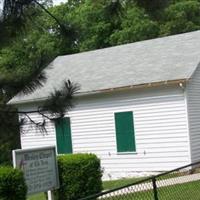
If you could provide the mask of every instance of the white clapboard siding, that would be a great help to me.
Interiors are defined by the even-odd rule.
[[[90,97],[79,97],[73,110],[68,113],[71,121],[73,152],[77,153],[81,152],[94,153],[100,158],[104,174],[104,179],[113,178],[111,179],[139,174],[150,174],[153,172],[165,171],[190,163],[189,139],[187,119],[187,110],[185,104],[185,96],[181,88],[178,86],[176,87],[170,87],[152,88],[136,91],[132,90],[125,92],[115,92],[102,95],[94,95]],[[114,119],[114,112],[133,111],[136,143],[136,152],[132,153],[117,153],[116,146],[115,126]],[[23,148],[56,144],[55,133],[55,129],[53,123],[48,123],[48,134],[41,135],[34,130],[30,130],[27,126],[23,128],[28,132],[23,134],[21,138]],[[37,120],[41,121],[36,114],[32,115]],[[30,105],[25,109],[33,109]]]
[[[25,124],[21,129],[21,145],[22,149],[31,148],[41,147],[48,146],[55,146],[56,144],[55,129],[54,125],[51,121],[47,121],[46,119],[46,132],[42,132],[35,127],[36,126],[31,123],[25,123]],[[24,111],[37,110],[37,107],[36,107],[32,105],[23,105],[23,107],[19,107],[20,112],[21,111]],[[41,122],[43,121],[42,116],[37,113],[33,113],[29,114],[30,117],[37,122]],[[20,115],[20,117],[24,118],[26,116]]]
[[[191,153],[191,156],[192,162],[199,161],[200,161],[200,67],[198,67],[196,71],[191,78],[188,83],[186,89],[188,109],[189,128],[190,132]]]

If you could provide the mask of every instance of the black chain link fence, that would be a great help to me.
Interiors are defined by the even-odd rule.
[[[81,199],[79,200],[94,200],[98,199],[107,200],[200,200],[200,161],[192,164],[181,167],[171,171],[147,178],[125,186],[107,191]]]

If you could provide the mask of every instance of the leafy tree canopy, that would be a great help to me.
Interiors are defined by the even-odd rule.
[[[154,38],[158,36],[159,34],[159,27],[157,22],[151,20],[148,14],[146,14],[144,10],[139,8],[135,6],[131,7],[128,7],[125,14],[124,18],[122,20],[121,27],[120,29],[115,31],[110,37],[110,41],[112,45],[128,43],[143,40]]]
[[[181,1],[179,0],[165,9],[163,16],[163,21],[161,27],[161,34],[164,35],[168,35],[192,31],[200,29],[200,2],[193,0]]]

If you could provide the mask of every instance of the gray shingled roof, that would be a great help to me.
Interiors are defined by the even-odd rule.
[[[194,72],[200,60],[200,31],[196,31],[188,33],[172,36],[138,42],[104,49],[57,57],[45,70],[47,77],[47,81],[43,88],[38,89],[30,95],[14,97],[9,103],[19,103],[47,98],[54,89],[59,89],[63,83],[64,80],[70,79],[71,81],[79,83],[81,87],[80,93],[88,93],[105,89],[114,88],[157,82],[184,79],[189,79]]]

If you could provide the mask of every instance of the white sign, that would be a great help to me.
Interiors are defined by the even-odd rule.
[[[57,164],[56,157],[56,152],[55,147],[44,147],[42,148],[29,149],[19,150],[13,150],[13,164],[15,168],[17,168],[21,169],[24,173],[25,180],[28,187],[28,194],[32,194],[46,191],[55,189],[59,187],[59,181]]]

